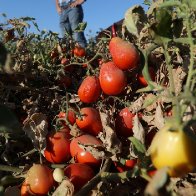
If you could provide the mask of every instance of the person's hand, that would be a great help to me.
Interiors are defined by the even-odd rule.
[[[56,6],[58,7],[56,8],[59,15],[60,13],[61,15],[62,10],[60,6]]]
[[[84,0],[77,0],[73,2],[70,4],[70,6],[71,8],[76,7],[78,5],[82,5],[80,4],[84,3]]]

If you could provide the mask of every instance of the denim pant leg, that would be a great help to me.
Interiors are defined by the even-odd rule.
[[[59,24],[61,32],[61,36],[64,37],[65,37],[65,33],[67,32],[70,36],[72,34],[71,27],[69,21],[68,14],[68,10],[63,10],[60,15],[59,22]]]
[[[69,14],[68,15],[71,27],[73,33],[73,37],[76,42],[78,42],[79,45],[83,47],[86,47],[86,39],[84,33],[85,32],[74,32],[74,31],[78,26],[79,23],[83,22],[83,11],[82,6],[78,6],[74,8],[72,8],[69,10]]]

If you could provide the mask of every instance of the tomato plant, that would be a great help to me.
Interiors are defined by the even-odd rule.
[[[70,147],[71,156],[75,158],[76,162],[80,163],[84,163],[91,166],[96,166],[96,167],[100,165],[101,161],[102,160],[97,159],[89,152],[81,148],[79,145],[84,145],[85,148],[85,145],[92,145],[102,146],[102,142],[100,140],[93,136],[91,135],[85,134],[83,135],[82,135],[73,139],[71,142]]]
[[[53,134],[49,134],[47,138],[47,145],[45,150],[44,151],[44,155],[47,160],[52,163],[63,163],[69,160],[70,158],[70,138],[69,129],[65,128],[64,128]]]
[[[112,57],[112,59],[115,65],[119,68],[123,70],[133,69],[134,68],[138,66],[139,60],[139,53],[133,44],[127,41],[126,41],[119,37],[113,37],[110,42],[109,45],[109,50]]]
[[[196,168],[196,155],[195,157],[196,141],[179,125],[175,126],[172,124],[168,123],[160,130],[157,133],[153,139],[150,148],[151,159],[154,166],[158,169],[162,168],[163,167],[169,167],[169,175],[177,177],[182,176],[190,172],[195,168]]]
[[[102,65],[100,69],[99,78],[100,83],[101,87],[101,88],[105,94],[110,95],[117,95],[121,93],[125,88],[127,84],[127,78],[124,72],[120,69],[111,61],[110,62],[104,63]]]
[[[117,116],[115,122],[115,129],[117,134],[121,136],[128,137],[132,135],[133,135],[133,130],[132,132],[133,124],[133,117],[135,116],[134,114],[130,112],[130,111],[127,107],[123,109],[122,109]]]
[[[85,164],[79,163],[74,163],[69,165],[64,169],[64,173],[66,177],[67,176],[73,184],[76,191],[80,189],[83,186],[90,180],[94,177],[95,174],[92,168],[89,166]]]
[[[82,82],[78,90],[78,95],[81,101],[85,103],[91,103],[96,102],[99,97],[101,93],[101,89],[100,85],[99,80],[96,76],[87,76]]]
[[[54,184],[54,178],[53,180],[52,170],[48,167],[45,165],[37,164],[35,164],[28,170],[26,179],[25,180],[25,184],[22,184],[24,185],[26,184],[27,185],[29,189],[28,190],[30,194],[41,195],[46,195],[50,190]],[[22,186],[22,190],[23,189],[25,188]]]
[[[86,108],[82,108],[80,112],[82,116],[80,118],[79,115],[76,119],[76,123],[79,128],[83,131],[90,134],[95,135],[95,136],[99,134],[102,130],[103,129],[101,120],[99,112],[97,109],[90,107],[84,107]]]

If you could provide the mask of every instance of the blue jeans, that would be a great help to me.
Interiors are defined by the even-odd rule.
[[[60,26],[61,32],[63,37],[65,37],[65,33],[66,31],[69,35],[73,36],[74,41],[75,41],[82,47],[86,47],[86,39],[84,35],[84,32],[74,32],[74,31],[78,26],[78,24],[83,22],[83,10],[81,5],[78,6],[73,8],[69,8],[63,9],[64,4],[62,7],[62,11],[60,15]]]

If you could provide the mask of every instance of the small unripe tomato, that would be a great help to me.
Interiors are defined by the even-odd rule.
[[[46,195],[50,190],[54,184],[54,178],[53,180],[52,170],[48,167],[45,165],[39,164],[35,164],[28,170],[26,179],[25,180],[26,185],[28,185],[29,189],[29,191],[27,191],[31,194],[40,195]]]
[[[69,160],[71,156],[70,155],[70,138],[69,129],[68,129],[65,128],[60,130],[54,134],[48,135],[47,140],[47,145],[45,150],[44,151],[45,158],[50,162],[53,163],[63,163]]]
[[[150,148],[149,147],[152,162],[155,167],[155,168],[159,169],[164,167],[168,167],[168,172],[171,177],[180,177],[192,171],[196,168],[196,154],[195,156],[196,143],[195,139],[188,134],[186,130],[185,130],[179,125],[175,126],[175,124],[173,123],[166,123],[166,124],[162,129],[157,132],[152,141]]]
[[[53,172],[53,177],[56,182],[60,182],[59,183],[63,181],[64,177],[64,170],[61,168],[55,168]]]

